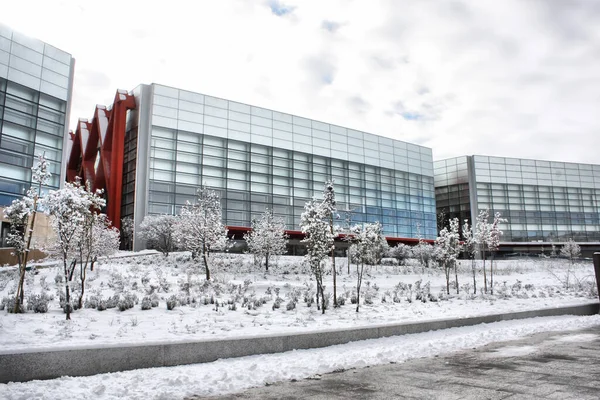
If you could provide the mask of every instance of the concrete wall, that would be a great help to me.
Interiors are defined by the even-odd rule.
[[[240,357],[249,355],[275,353],[301,349],[318,348],[360,340],[385,337],[507,320],[546,316],[571,315],[590,315],[599,313],[599,303],[590,303],[585,305],[510,313],[458,319],[443,319],[417,323],[390,325],[382,325],[360,328],[281,335],[275,335],[247,338],[220,340],[209,340],[196,342],[116,347],[93,348],[39,352],[9,353],[0,349],[0,382],[0,383],[29,381],[35,379],[50,379],[62,376],[84,376],[143,368],[170,366],[209,362],[222,358]]]

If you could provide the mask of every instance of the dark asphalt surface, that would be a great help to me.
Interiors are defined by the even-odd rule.
[[[226,396],[209,397],[213,399],[315,399],[442,399],[446,400],[463,399],[600,399],[600,326],[588,329],[569,332],[551,332],[529,336],[523,339],[504,342],[496,342],[480,348],[448,354],[443,356],[412,360],[402,363],[342,371],[295,382],[283,382]]]

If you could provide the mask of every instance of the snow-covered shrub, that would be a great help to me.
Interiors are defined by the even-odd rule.
[[[179,303],[179,305],[184,306],[189,305],[191,301],[191,298],[185,294],[182,293],[181,292],[177,298]]]
[[[279,309],[284,300],[282,298],[278,297],[277,297],[274,302],[272,308],[273,310],[278,309]]]
[[[47,291],[51,290],[49,285],[47,281],[46,282],[47,277],[45,275],[40,277],[40,286],[41,286],[43,290]]]
[[[115,293],[122,293],[124,289],[125,285],[124,276],[117,272],[113,272],[110,277],[108,283],[109,288],[113,289]]]
[[[32,294],[28,297],[27,306],[27,310],[33,311],[36,313],[45,313],[49,310],[48,303],[52,300],[52,296],[50,296],[44,292],[40,294]]]
[[[422,285],[422,282],[423,281],[419,280],[415,282],[414,288],[415,296],[415,300],[424,302],[424,303],[428,301],[429,300],[430,290],[430,282],[428,282],[424,285]]]
[[[116,308],[119,302],[120,298],[121,297],[117,294],[115,294],[107,300],[105,304],[107,309]]]
[[[107,302],[104,300],[99,300],[97,304],[96,309],[99,311],[103,311],[107,309]]]
[[[398,261],[394,258],[382,258],[380,264],[383,266],[397,266],[399,265]]]
[[[14,311],[15,299],[13,296],[3,297],[1,304],[0,302],[0,310],[2,310],[6,309],[9,313],[13,313]]]
[[[151,296],[145,296],[142,300],[141,305],[141,309],[144,310],[150,310],[152,307],[152,301],[150,297]]]
[[[124,293],[119,299],[117,303],[117,308],[121,311],[125,311],[132,308],[137,304],[138,300],[138,299],[136,295],[131,293]]]
[[[151,304],[153,308],[159,306],[159,298],[157,294],[153,294],[152,296],[151,294]]]
[[[177,305],[177,297],[176,295],[172,295],[166,300],[166,304],[167,310],[173,310]]]

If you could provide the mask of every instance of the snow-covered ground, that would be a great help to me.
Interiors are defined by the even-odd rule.
[[[324,315],[305,300],[314,298],[315,290],[314,284],[299,257],[281,257],[268,273],[254,267],[250,256],[230,255],[218,256],[213,259],[212,283],[206,283],[203,270],[190,259],[189,253],[175,253],[166,258],[159,254],[147,254],[134,257],[121,256],[100,262],[93,272],[88,271],[84,301],[89,306],[113,302],[125,305],[129,297],[134,307],[123,311],[113,308],[102,311],[92,308],[84,308],[73,313],[71,321],[66,321],[59,304],[59,295],[64,285],[58,281],[59,267],[47,266],[27,275],[25,295],[45,293],[54,297],[47,313],[10,314],[0,310],[0,353],[64,348],[97,347],[119,344],[171,342],[297,332],[409,322],[442,318],[457,318],[495,313],[580,304],[597,300],[592,262],[581,262],[571,268],[567,260],[542,259],[499,261],[496,266],[494,295],[474,294],[470,262],[462,261],[459,283],[460,294],[452,287],[450,296],[445,295],[445,277],[443,271],[435,269],[425,270],[411,260],[408,266],[379,266],[370,268],[363,284],[360,312],[356,312],[356,305],[351,303],[356,284],[356,274],[347,274],[346,259],[338,259],[338,296],[346,301],[340,308],[329,307]],[[0,269],[0,299],[13,297],[16,287],[16,269]],[[148,311],[140,309],[145,296],[159,304]],[[477,275],[478,290],[484,285],[480,266]],[[325,278],[328,292],[332,291],[332,275]],[[166,310],[169,298],[178,304],[173,310]],[[565,284],[569,268],[569,289]]]
[[[63,399],[67,395],[79,399],[182,399],[187,396],[205,396],[238,392],[245,389],[285,380],[301,379],[338,370],[405,361],[415,358],[426,357],[482,346],[495,341],[505,341],[540,332],[574,330],[600,325],[600,315],[583,317],[567,316],[538,318],[494,323],[379,339],[361,341],[320,349],[300,350],[277,354],[253,356],[220,360],[211,363],[172,367],[153,368],[83,377],[64,377],[52,380],[4,384],[0,385],[0,398],[10,400],[41,399]],[[518,348],[506,348],[500,356],[511,357],[532,350],[526,347],[523,351]],[[571,340],[588,340],[588,338],[575,335]]]

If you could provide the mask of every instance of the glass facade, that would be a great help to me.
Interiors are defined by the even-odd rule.
[[[36,155],[44,153],[49,162],[52,179],[48,188],[59,188],[61,180],[61,168],[68,115],[70,94],[72,83],[72,66],[74,61],[70,55],[38,40],[27,37],[0,25],[0,206],[11,204],[12,200],[25,194],[31,184],[31,168]]]
[[[202,183],[220,192],[226,225],[249,227],[251,220],[268,208],[284,219],[288,230],[298,230],[304,203],[313,196],[321,196],[324,181],[334,179],[339,211],[349,206],[353,211],[354,223],[381,221],[388,237],[416,237],[417,223],[424,238],[434,238],[436,234],[432,149],[375,135],[249,105],[157,85],[151,85],[151,122],[149,126],[147,193],[146,214],[176,213],[187,200],[193,201],[196,190]]]
[[[600,165],[569,163],[522,159],[479,156],[471,156],[439,161],[435,163],[437,207],[441,212],[448,197],[450,202],[463,204],[466,198],[452,188],[465,183],[456,181],[452,166],[460,160],[460,164],[467,167],[470,190],[475,192],[476,206],[473,201],[469,202],[473,211],[487,208],[494,212],[501,212],[508,220],[503,229],[505,242],[564,241],[570,238],[579,242],[600,242]],[[464,171],[460,175],[464,181]]]

